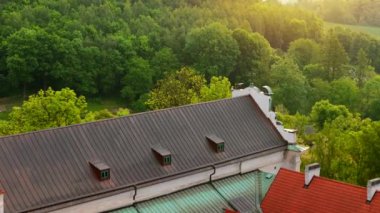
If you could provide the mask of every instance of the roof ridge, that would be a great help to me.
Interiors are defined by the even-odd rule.
[[[2,139],[10,138],[19,136],[32,134],[42,132],[46,132],[61,129],[69,128],[77,126],[82,126],[91,124],[96,123],[101,123],[109,121],[116,120],[128,117],[132,117],[145,114],[152,114],[161,112],[166,111],[184,108],[208,104],[236,99],[249,96],[253,101],[253,97],[248,94],[243,96],[233,97],[227,98],[204,102],[190,104],[178,106],[167,108],[136,113],[135,113],[128,115],[114,118],[102,119],[94,121],[87,122],[74,124],[65,126],[57,127],[53,127],[45,129],[30,131],[21,133],[2,136],[0,136],[0,144],[3,142]]]

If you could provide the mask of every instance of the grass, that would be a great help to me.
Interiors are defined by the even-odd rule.
[[[7,120],[8,118],[8,116],[13,106],[19,106],[21,105],[23,100],[21,96],[12,96],[14,97],[0,98],[0,120]]]
[[[125,108],[126,106],[126,101],[120,98],[88,98],[87,100],[88,106],[88,110],[91,111],[96,111],[100,110],[107,109],[111,111],[115,111],[119,108]]]
[[[341,27],[350,29],[354,31],[361,32],[369,34],[378,38],[380,38],[380,27],[367,26],[361,25],[352,25],[340,24],[328,22],[325,22],[326,27],[328,28]]]

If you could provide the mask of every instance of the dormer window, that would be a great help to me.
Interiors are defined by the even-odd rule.
[[[167,155],[169,156],[164,156],[164,163],[163,161],[164,165],[170,165],[171,163],[171,155]]]
[[[221,143],[217,145],[217,152],[224,152],[224,143]]]
[[[172,161],[172,156],[170,152],[159,144],[157,144],[151,147],[156,157],[160,163],[160,164],[164,166],[169,165],[171,165]]]
[[[103,180],[109,179],[110,175],[109,177],[109,170],[105,170],[101,171],[100,179]]]
[[[224,140],[220,138],[215,135],[207,135],[206,138],[209,143],[217,153],[224,152],[225,148],[225,144]]]
[[[97,161],[93,161],[89,162],[89,163],[91,167],[95,173],[98,179],[101,180],[101,181],[110,179],[110,167],[103,162],[96,160]]]

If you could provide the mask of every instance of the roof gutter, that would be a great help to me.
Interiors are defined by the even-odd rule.
[[[226,163],[243,158],[248,157],[252,155],[282,148],[287,148],[287,144],[285,145],[284,145],[273,147],[258,151],[253,152],[224,160],[218,162],[214,164],[209,164],[184,171],[177,172],[166,176],[164,177],[157,177],[135,183],[117,187],[112,189],[109,189],[102,191],[81,196],[78,197],[73,199],[69,199],[62,201],[56,202],[51,204],[33,208],[21,210],[20,212],[28,212],[40,210],[55,206],[73,202],[81,199],[90,198],[94,196],[99,195],[115,192],[122,190],[127,189],[131,187],[136,187],[135,193],[134,197],[136,197],[137,191],[137,186],[149,183],[155,181],[165,178],[167,178],[174,177],[179,175],[188,173],[203,169],[217,165]],[[61,209],[65,207],[60,207],[62,208],[58,208],[56,209]],[[211,179],[211,174],[210,177]]]

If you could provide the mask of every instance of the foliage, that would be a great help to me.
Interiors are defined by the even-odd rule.
[[[322,49],[322,64],[327,73],[327,80],[331,81],[339,78],[345,75],[344,71],[344,67],[348,62],[348,56],[344,48],[333,31],[330,31],[327,36],[323,44]]]
[[[200,92],[199,97],[195,96],[193,96],[192,101],[194,103],[205,102],[215,100],[232,97],[231,88],[231,84],[227,77],[212,77],[209,86],[205,85],[201,88]]]
[[[334,120],[340,116],[345,117],[347,117],[352,116],[348,109],[344,106],[342,105],[334,105],[330,103],[330,102],[326,100],[323,100],[318,102],[312,107],[312,110],[310,114],[310,118],[311,120],[318,129],[323,129],[323,128],[327,122],[328,123]]]
[[[171,107],[184,105],[192,103],[196,103],[226,98],[230,98],[232,96],[231,91],[231,84],[227,77],[212,77],[209,85],[206,84],[206,81],[202,75],[196,73],[195,70],[188,68],[183,68],[178,71],[167,75],[164,79],[159,81],[156,87],[149,93],[149,97],[145,104],[151,109],[159,109]]]
[[[241,29],[236,29],[238,30],[234,30],[232,36],[237,41],[239,48],[240,52],[235,70],[230,75],[232,82],[237,83],[254,83],[257,85],[264,85],[267,80],[269,76],[269,72],[272,53],[273,52],[268,41],[264,37],[258,33],[251,33]]]
[[[290,43],[290,44],[289,48],[287,52],[289,56],[293,58],[300,68],[303,69],[306,65],[311,64],[315,64],[319,62],[321,57],[320,48],[319,44],[318,44],[314,41],[309,39],[305,39],[301,38]]]
[[[190,104],[193,97],[198,95],[199,97],[200,91],[206,82],[203,76],[196,73],[195,70],[188,68],[183,68],[176,72],[168,74],[163,80],[158,81],[157,86],[150,92],[149,97],[146,103],[150,109],[159,109]]]
[[[21,107],[14,107],[9,116],[10,118],[9,125],[13,126],[16,132],[21,132],[37,130],[55,127],[67,126],[71,124],[80,123],[82,118],[85,116],[87,104],[83,96],[77,97],[74,91],[67,88],[65,88],[60,91],[54,91],[50,88],[45,91],[41,90],[35,95],[30,96],[28,100],[23,103]]]
[[[205,27],[193,29],[186,38],[186,43],[185,50],[189,58],[189,63],[193,66],[208,78],[218,75],[228,76],[233,71],[239,52],[237,42],[233,39],[231,31],[223,25],[219,23],[213,23]]]
[[[347,107],[352,111],[357,109],[357,105],[359,98],[359,89],[356,85],[355,81],[349,78],[342,78],[331,82],[330,86],[329,99],[330,100],[332,104],[341,105],[343,105]]]
[[[274,85],[273,90],[274,94],[273,98],[275,104],[283,104],[288,111],[293,114],[297,112],[297,111],[304,112],[306,111],[306,96],[308,88],[307,83],[305,78],[302,74],[298,67],[293,61],[292,59],[286,58],[282,59],[272,66],[271,81],[271,85]]]

